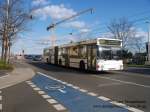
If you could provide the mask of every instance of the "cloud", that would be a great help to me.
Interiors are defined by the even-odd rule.
[[[147,32],[146,32],[141,29],[137,29],[136,37],[147,37]]]
[[[69,28],[67,27],[71,28],[69,27],[74,28],[80,29],[85,27],[86,26],[85,22],[81,21],[71,21],[73,22],[69,22],[65,24],[64,23],[64,27],[65,27]]]
[[[33,12],[33,14],[34,14],[39,17],[43,19],[48,19],[46,18],[51,17],[53,19],[64,19],[76,14],[76,13],[73,9],[69,8],[67,8],[62,4],[58,5],[49,5],[38,9]]]
[[[43,5],[47,5],[49,2],[46,0],[33,0],[32,3],[33,6]]]
[[[81,34],[82,33],[86,33],[91,31],[91,30],[87,28],[82,28],[84,29],[80,29]]]

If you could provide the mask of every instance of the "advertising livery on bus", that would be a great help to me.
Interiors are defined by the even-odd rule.
[[[72,42],[68,44],[46,48],[44,50],[44,60],[48,63],[60,65],[68,67],[72,67],[81,69],[86,70],[102,71],[115,70],[123,70],[123,61],[121,58],[122,41],[118,39],[99,38],[97,38],[97,39],[81,41],[79,42]]]

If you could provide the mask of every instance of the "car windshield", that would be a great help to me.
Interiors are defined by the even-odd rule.
[[[99,47],[98,52],[98,58],[103,59],[110,60],[115,59],[116,60],[121,59],[121,48],[109,47]]]

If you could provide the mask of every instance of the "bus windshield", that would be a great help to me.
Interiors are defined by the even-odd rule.
[[[121,59],[121,48],[109,47],[102,47],[100,46],[98,50],[98,57],[99,59],[112,60],[117,60]]]

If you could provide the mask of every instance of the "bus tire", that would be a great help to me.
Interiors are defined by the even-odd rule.
[[[47,57],[46,60],[47,64],[49,62]]]
[[[63,60],[59,59],[59,65],[62,65],[62,61]]]
[[[85,70],[85,65],[84,61],[80,61],[80,70]]]

